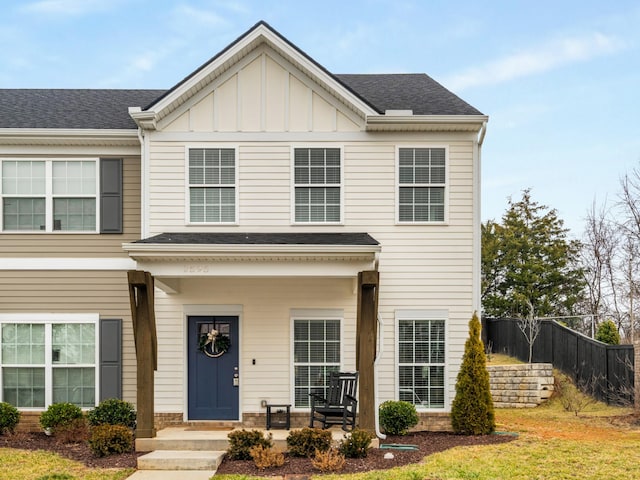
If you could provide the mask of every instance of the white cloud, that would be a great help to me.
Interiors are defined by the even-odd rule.
[[[445,80],[444,84],[455,91],[460,91],[466,88],[485,85],[493,85],[507,82],[519,78],[539,74],[571,64],[590,60],[595,57],[614,53],[624,48],[624,43],[616,37],[598,33],[593,33],[582,37],[564,38],[549,42],[536,49],[519,52],[452,76]]]
[[[27,3],[19,9],[25,13],[70,16],[80,15],[98,11],[104,11],[112,8],[116,2],[115,0],[42,0],[34,2]]]
[[[188,5],[179,5],[172,11],[172,16],[175,20],[178,16],[178,20],[193,29],[195,24],[211,27],[219,27],[227,24],[227,20],[223,17],[210,10],[198,9],[192,7]]]

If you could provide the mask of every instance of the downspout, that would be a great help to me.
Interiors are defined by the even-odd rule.
[[[378,405],[379,401],[378,374],[378,367],[384,348],[384,344],[382,332],[384,327],[384,324],[379,313],[378,312],[377,317],[378,326],[377,324],[378,337],[377,341],[378,345],[376,357],[374,361],[374,376],[375,380],[374,391],[374,400],[375,410],[374,414],[375,424],[375,432],[377,437],[383,440],[387,437],[382,432],[381,434],[379,422],[379,409]]]
[[[148,202],[147,203],[148,189],[148,157],[147,138],[142,127],[138,127],[137,133],[141,149],[141,186],[140,184],[141,192],[141,223],[140,228],[141,234],[141,238],[145,238],[149,235],[146,227],[148,216],[147,208]]]

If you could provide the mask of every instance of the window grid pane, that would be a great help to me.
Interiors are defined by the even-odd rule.
[[[341,171],[340,148],[297,148],[294,152],[294,166],[295,198],[294,217],[296,222],[315,222],[320,223],[340,221],[341,177]]]
[[[444,320],[399,320],[398,328],[399,332],[399,364],[398,368],[399,388],[399,399],[413,403],[418,406],[429,408],[444,408],[444,367],[445,359]]]
[[[56,367],[53,370],[52,388],[53,390],[52,403],[67,402],[72,403],[81,407],[93,407],[95,404],[95,368],[62,368]]]
[[[14,230],[37,231],[45,229],[45,198],[17,198],[5,197],[3,200],[3,230]]]
[[[235,149],[206,148],[208,149],[189,149],[189,156],[190,217],[190,221],[194,223],[231,223],[236,221],[235,188]]]
[[[3,401],[11,404],[18,408],[43,408],[45,405],[45,377],[44,368],[29,368],[3,367]]]
[[[294,366],[295,378],[294,397],[295,407],[302,408],[309,407],[310,403],[309,398],[310,393],[326,394],[328,378],[331,371],[338,371],[340,363],[340,320],[313,320],[294,320]]]
[[[444,222],[445,203],[446,157],[444,148],[400,148],[399,156],[398,218],[400,222]]]

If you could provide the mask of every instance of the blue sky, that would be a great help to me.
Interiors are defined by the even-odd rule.
[[[333,73],[389,73],[426,72],[490,117],[483,153],[483,220],[502,217],[509,197],[518,199],[522,190],[530,187],[535,201],[556,209],[576,238],[582,235],[584,217],[593,202],[616,202],[620,177],[640,163],[640,1],[521,1],[351,0],[314,2],[281,0],[2,0],[0,8],[0,88],[170,88],[260,20],[264,20]]]

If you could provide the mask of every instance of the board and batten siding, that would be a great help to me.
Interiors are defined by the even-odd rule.
[[[122,319],[122,371],[123,399],[136,404],[136,365],[129,297],[126,272],[108,271],[22,271],[0,270],[0,312],[5,313],[98,313],[101,319]]]
[[[197,305],[206,312],[206,305],[212,306],[212,313],[216,305],[242,305],[242,313],[240,317],[240,365],[241,413],[261,412],[260,400],[264,399],[276,404],[291,403],[291,309],[342,309],[344,313],[342,328],[343,355],[341,367],[352,371],[355,366],[355,352],[349,347],[355,343],[355,321],[357,296],[351,279],[325,278],[244,278],[181,278],[180,295],[169,295],[159,291],[156,295],[156,317],[159,353],[155,384],[156,412],[179,413],[184,412],[184,395],[187,377],[185,328],[186,322],[185,305]]]
[[[46,234],[36,233],[8,233],[0,235],[0,262],[2,257],[13,258],[36,257],[62,257],[75,258],[84,257],[97,258],[128,257],[122,248],[122,243],[140,239],[141,206],[141,198],[140,157],[123,157],[123,234],[51,233]],[[40,158],[46,159],[57,158],[50,156]],[[63,158],[73,158],[71,155]]]

